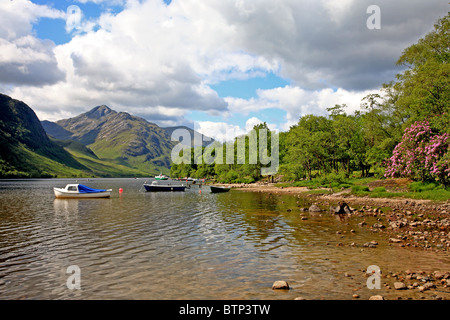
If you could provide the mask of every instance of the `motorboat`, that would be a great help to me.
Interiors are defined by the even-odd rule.
[[[93,189],[84,185],[80,184],[69,184],[64,188],[54,188],[54,193],[56,198],[76,198],[80,199],[93,198],[109,198],[111,195],[112,189]]]
[[[157,176],[155,176],[156,181],[157,180],[168,180],[169,178],[168,176],[161,174]]]
[[[144,187],[147,192],[184,192],[187,187],[188,186],[182,185],[173,185],[169,184],[165,185],[160,185],[155,181],[151,184],[144,184]]]

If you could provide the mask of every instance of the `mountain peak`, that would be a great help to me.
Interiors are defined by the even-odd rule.
[[[98,119],[105,116],[112,114],[118,113],[107,106],[106,105],[102,105],[96,107],[90,111],[85,114],[90,118]]]

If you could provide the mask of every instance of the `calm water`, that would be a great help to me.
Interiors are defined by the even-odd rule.
[[[210,194],[207,187],[189,190],[184,193],[146,193],[141,190],[144,179],[95,179],[79,182],[95,188],[113,188],[114,192],[111,199],[72,200],[58,200],[54,198],[52,187],[63,187],[75,180],[0,181],[0,299],[257,299],[293,299],[300,296],[309,299],[351,299],[355,289],[362,299],[375,294],[385,294],[385,289],[375,292],[365,288],[366,280],[362,271],[371,265],[378,265],[384,272],[410,270],[448,270],[450,260],[448,255],[401,248],[383,242],[386,236],[358,227],[356,218],[340,220],[330,214],[308,215],[308,220],[302,222],[298,206],[308,206],[295,197],[233,191],[225,194]],[[69,290],[65,284],[68,278],[67,267],[78,265],[81,271],[81,290]],[[275,280],[287,280],[292,290],[280,292],[270,289]],[[353,242],[361,244],[375,239],[381,244],[375,249],[348,246]],[[119,195],[118,188],[124,188],[123,194]]]

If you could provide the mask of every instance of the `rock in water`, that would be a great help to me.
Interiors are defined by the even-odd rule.
[[[272,287],[273,290],[288,290],[289,288],[289,286],[287,282],[285,281],[275,281]]]
[[[352,211],[347,203],[343,202],[341,204],[341,201],[335,209],[334,208],[334,213],[337,214],[351,214]]]

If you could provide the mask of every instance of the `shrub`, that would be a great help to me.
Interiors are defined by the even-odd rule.
[[[368,186],[364,186],[356,185],[351,187],[352,191],[353,192],[355,193],[363,191],[365,192],[369,192],[370,190]]]
[[[406,129],[401,141],[395,148],[393,152],[393,156],[388,160],[385,177],[405,177],[410,178],[416,181],[437,181],[444,185],[448,185],[450,181],[450,158],[449,154],[450,140],[450,135],[446,133],[440,134],[434,134],[432,131],[428,121],[414,123],[412,126]]]

